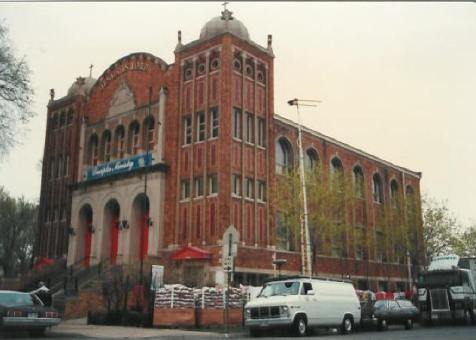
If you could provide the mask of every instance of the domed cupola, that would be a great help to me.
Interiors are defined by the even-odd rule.
[[[242,22],[236,19],[232,15],[233,13],[226,8],[222,13],[221,17],[215,17],[206,23],[201,30],[200,35],[200,40],[206,40],[213,37],[217,36],[223,33],[230,33],[244,40],[250,40],[249,34],[247,29]]]
[[[84,96],[88,95],[91,89],[94,85],[96,83],[96,79],[95,79],[90,76],[91,77],[84,78],[86,77],[78,77],[76,80],[70,87],[67,94],[69,96],[83,95]]]

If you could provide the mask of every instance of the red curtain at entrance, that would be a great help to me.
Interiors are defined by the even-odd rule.
[[[118,216],[112,216],[111,223],[111,239],[110,256],[110,260],[112,265],[116,264],[117,255],[118,251],[118,239],[119,223]]]
[[[90,263],[91,244],[92,238],[92,222],[89,222],[86,227],[87,228],[85,233],[84,244],[84,266],[89,267]]]
[[[149,218],[149,211],[145,211],[147,212],[142,216],[141,222],[142,220],[141,233],[141,241],[140,254],[140,258],[143,259],[147,255],[148,249],[149,229],[149,222],[148,224]]]

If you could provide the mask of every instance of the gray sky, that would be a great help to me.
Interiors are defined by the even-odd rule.
[[[235,16],[245,24],[253,41],[265,46],[268,33],[273,34],[273,48],[275,55],[275,112],[295,120],[295,111],[285,103],[293,97],[323,100],[318,108],[307,108],[302,111],[304,123],[310,127],[394,163],[423,173],[421,190],[439,199],[447,199],[450,209],[465,222],[476,222],[476,181],[472,176],[476,171],[476,144],[473,131],[476,127],[475,101],[476,77],[476,3],[459,3],[332,3],[262,3],[242,2],[229,5]],[[93,76],[98,77],[108,66],[127,54],[140,51],[149,52],[172,64],[174,60],[173,51],[177,42],[177,30],[181,29],[184,43],[197,39],[202,26],[223,9],[218,2],[194,3],[110,3],[0,3],[0,18],[4,18],[19,55],[25,55],[33,72],[32,80],[36,92],[34,109],[38,116],[28,125],[30,130],[21,143],[0,166],[0,183],[12,194],[34,199],[39,198],[40,174],[37,165],[43,154],[49,88],[55,88],[57,97],[63,96],[77,76],[89,74],[88,64],[94,64]]]

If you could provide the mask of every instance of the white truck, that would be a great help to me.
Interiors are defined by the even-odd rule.
[[[420,311],[420,319],[425,324],[430,325],[442,319],[457,321],[459,320],[468,325],[475,322],[476,308],[476,258],[461,258],[456,255],[447,255],[443,256],[438,256],[433,258],[427,271],[419,275],[418,286],[418,303]]]
[[[318,327],[339,327],[343,334],[350,333],[354,330],[354,326],[360,323],[361,314],[359,300],[351,282],[317,278],[293,277],[295,278],[278,279],[265,283],[258,297],[245,304],[245,325],[249,330],[251,336],[256,336],[271,328],[283,328],[292,330],[296,336],[305,336],[309,328]]]

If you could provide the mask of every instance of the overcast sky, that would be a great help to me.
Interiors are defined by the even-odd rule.
[[[476,146],[474,131],[476,127],[476,4],[472,2],[448,3],[336,3],[281,3],[232,2],[228,7],[247,27],[252,40],[265,47],[268,34],[272,34],[275,57],[275,112],[295,121],[295,111],[285,103],[291,98],[316,99],[323,100],[318,108],[302,109],[303,122],[310,127],[394,163],[424,173],[421,183],[422,191],[438,199],[447,199],[450,208],[464,223],[476,222]],[[25,55],[33,72],[32,79],[35,92],[34,111],[38,114],[28,126],[29,130],[22,142],[0,166],[0,183],[12,194],[34,199],[39,198],[40,174],[38,164],[43,154],[49,88],[55,88],[57,97],[63,97],[76,77],[88,75],[90,63],[94,64],[93,76],[97,77],[110,65],[120,58],[133,52],[149,52],[172,64],[174,60],[173,51],[177,42],[177,30],[182,30],[183,43],[197,39],[202,26],[223,9],[219,2],[193,3],[126,3],[0,3],[0,18],[4,19],[19,55]]]

